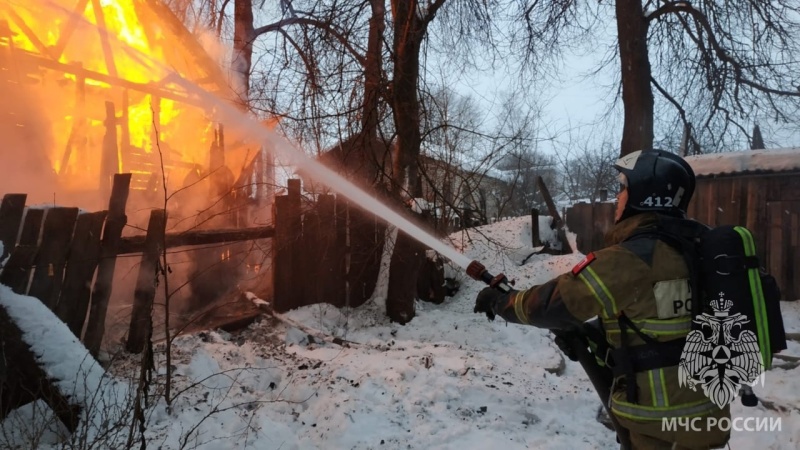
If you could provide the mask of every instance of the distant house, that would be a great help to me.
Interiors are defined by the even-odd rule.
[[[411,205],[415,211],[429,215],[439,230],[446,231],[484,224],[498,217],[510,189],[506,174],[499,171],[471,171],[458,164],[422,154],[419,171],[422,195]],[[324,151],[317,160],[366,188],[375,183],[386,183],[391,171],[391,148],[393,143],[380,140],[363,140],[358,136],[354,136]],[[301,169],[297,173],[303,180],[304,190],[311,192],[324,192],[328,190],[325,186],[309,178]]]
[[[501,193],[507,191],[507,183],[500,174],[489,171],[485,173],[467,170],[460,166],[428,156],[421,156],[420,171],[423,199],[430,213],[438,222],[450,229],[464,228],[487,223],[498,216],[503,200]]]

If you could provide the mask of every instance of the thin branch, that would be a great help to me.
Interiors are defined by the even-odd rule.
[[[254,38],[263,34],[278,30],[293,25],[306,25],[322,29],[337,39],[354,59],[362,66],[366,66],[366,60],[352,45],[349,39],[333,27],[331,23],[309,18],[300,18],[294,17],[281,20],[277,22],[256,28],[253,34]]]

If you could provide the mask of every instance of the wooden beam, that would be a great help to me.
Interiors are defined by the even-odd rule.
[[[562,254],[570,253],[571,251],[570,247],[564,228],[564,222],[561,217],[550,194],[548,189],[541,176],[537,176],[536,181],[538,187],[542,195],[550,213],[553,219],[552,222],[551,229],[557,229],[557,237],[561,244],[561,248],[560,250]]]
[[[167,248],[171,248],[185,246],[191,246],[226,243],[271,238],[275,236],[275,230],[273,226],[256,227],[235,229],[195,230],[177,233],[167,233],[165,236]],[[125,254],[140,253],[144,250],[146,237],[145,235],[136,235],[138,236],[122,237],[120,241],[117,254],[121,255]]]
[[[44,55],[58,59],[58,56],[54,56],[53,52],[41,41],[35,33],[9,4],[4,6],[0,2],[0,6],[4,9],[10,17],[20,29],[28,38],[37,50]]]
[[[154,84],[146,84],[134,82],[98,72],[86,69],[79,65],[72,63],[67,64],[46,58],[25,50],[15,49],[15,56],[19,57],[21,63],[27,63],[64,73],[72,74],[76,76],[109,84],[116,87],[125,88],[147,94],[155,95],[180,102],[184,104],[191,105],[205,110],[207,106],[197,99],[181,94],[177,92],[161,88]]]
[[[131,160],[132,154],[130,134],[130,119],[129,114],[130,100],[129,89],[123,89],[122,99],[121,114],[119,119],[120,131],[120,150],[122,171],[131,171]]]
[[[58,42],[54,48],[52,53],[54,60],[60,59],[67,45],[69,40],[76,29],[79,21],[81,21],[89,0],[79,0],[72,14],[69,15],[70,18],[64,28],[60,33]]]
[[[110,191],[113,174],[117,173],[119,169],[119,158],[117,137],[116,116],[114,103],[106,100],[105,105],[106,114],[105,125],[105,132],[102,143],[102,149],[100,167],[100,191],[102,195],[109,195]]]
[[[107,27],[104,12],[101,4],[99,0],[92,0],[93,9],[96,21],[98,34],[99,34],[105,62],[109,75],[117,78],[118,74],[109,37],[110,31]]]
[[[547,187],[544,182],[542,176],[537,176],[536,181],[538,187],[540,191],[547,206],[551,216],[553,217],[553,221],[551,227],[553,229],[560,228],[563,224],[562,219],[556,207]]]
[[[87,126],[86,109],[86,85],[84,76],[76,76],[76,112],[73,117],[73,123],[69,137],[66,145],[59,172],[59,175],[66,174],[73,147],[77,147],[79,154],[82,154],[86,144],[86,130]]]

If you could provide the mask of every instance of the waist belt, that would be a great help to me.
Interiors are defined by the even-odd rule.
[[[678,365],[685,342],[685,338],[661,342],[641,332],[636,325],[622,312],[617,318],[621,333],[621,347],[611,352],[614,363],[612,369],[614,376],[625,375],[626,383],[626,396],[629,403],[638,403],[638,392],[636,380],[636,373],[648,370]],[[630,346],[628,333],[629,329],[634,332],[646,343],[640,345]]]
[[[680,361],[681,356],[685,343],[685,339],[676,339],[671,341],[650,343],[634,346],[629,346],[615,349],[611,351],[611,356],[613,360],[612,369],[614,376],[627,375],[634,373],[678,365]]]

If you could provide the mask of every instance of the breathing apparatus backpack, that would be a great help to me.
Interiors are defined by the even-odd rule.
[[[780,308],[781,292],[774,277],[761,269],[757,256],[753,236],[747,228],[739,226],[719,226],[704,233],[700,238],[701,284],[704,312],[717,312],[709,310],[709,306],[723,307],[729,303],[728,316],[740,314],[750,320],[742,325],[743,329],[751,331],[755,334],[765,371],[771,368],[773,355],[787,348],[785,331]],[[709,302],[720,303],[720,299],[731,300],[720,305]]]
[[[662,216],[656,228],[635,233],[626,240],[647,238],[661,240],[677,250],[683,255],[690,274],[691,305],[674,305],[690,311],[693,319],[691,337],[709,333],[707,324],[716,317],[737,317],[736,324],[739,328],[730,333],[733,339],[755,336],[763,370],[771,368],[774,354],[786,349],[786,337],[780,307],[781,294],[775,278],[760,268],[752,233],[746,228],[739,226],[722,226],[710,228],[696,221]],[[626,375],[628,401],[636,402],[635,372],[679,365],[683,356],[686,339],[660,342],[640,331],[630,319],[623,315],[618,320],[622,332],[621,347],[611,351],[614,364],[614,375]],[[637,334],[646,344],[633,346],[628,345],[630,331]]]

